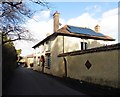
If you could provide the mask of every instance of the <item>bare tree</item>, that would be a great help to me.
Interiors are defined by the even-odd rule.
[[[7,36],[8,37],[10,38],[6,40],[2,40],[2,44],[4,44],[11,41],[22,40],[32,40],[34,39],[30,36],[32,36],[28,29],[27,29],[23,26],[22,25],[25,21],[26,20],[29,18],[31,18],[32,15],[33,17],[34,12],[28,8],[25,2],[22,1],[24,0],[16,0],[18,2],[13,2],[11,1],[16,1],[14,0],[3,0],[3,2],[0,2],[0,33],[2,37],[3,38]],[[28,0],[33,3],[38,4],[41,6],[46,7],[48,10],[49,8],[49,3],[48,3],[43,0]]]

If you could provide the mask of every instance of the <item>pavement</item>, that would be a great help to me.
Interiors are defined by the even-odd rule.
[[[7,82],[5,86],[4,85],[2,93],[3,97],[5,95],[84,95],[86,97],[87,95],[79,91],[73,89],[63,84],[55,79],[55,78],[45,74],[38,72],[34,71],[31,69],[23,67],[18,67],[20,68],[17,68],[11,77]]]

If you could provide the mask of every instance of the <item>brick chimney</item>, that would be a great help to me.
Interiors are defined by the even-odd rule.
[[[94,27],[95,31],[95,32],[99,33],[100,31],[100,27],[101,26],[97,25]]]
[[[59,14],[61,14],[56,11],[53,15],[53,31],[56,32],[57,32],[57,31],[59,28]]]

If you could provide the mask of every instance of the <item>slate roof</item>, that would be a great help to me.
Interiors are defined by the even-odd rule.
[[[61,36],[59,35],[63,36],[76,37],[86,39],[90,39],[103,40],[108,41],[112,41],[116,40],[112,38],[101,33],[96,32],[89,28],[78,27],[69,25],[65,25],[65,26],[57,30],[59,31],[55,32],[41,41],[34,46],[32,47],[35,48],[41,44],[42,44],[46,41],[52,38],[54,38],[58,36],[58,35]]]
[[[72,33],[83,34],[94,36],[99,36],[103,37],[105,36],[101,33],[97,33],[91,29],[87,28],[80,27],[72,26],[68,25],[67,30]]]

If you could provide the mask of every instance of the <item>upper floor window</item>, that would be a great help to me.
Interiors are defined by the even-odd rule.
[[[44,44],[42,44],[40,48],[42,54],[44,51]]]
[[[87,42],[81,42],[81,50],[86,50],[87,48]]]
[[[46,41],[46,44],[49,44],[49,41]]]
[[[50,41],[47,41],[45,47],[46,52],[47,51],[50,51],[51,48]]]

